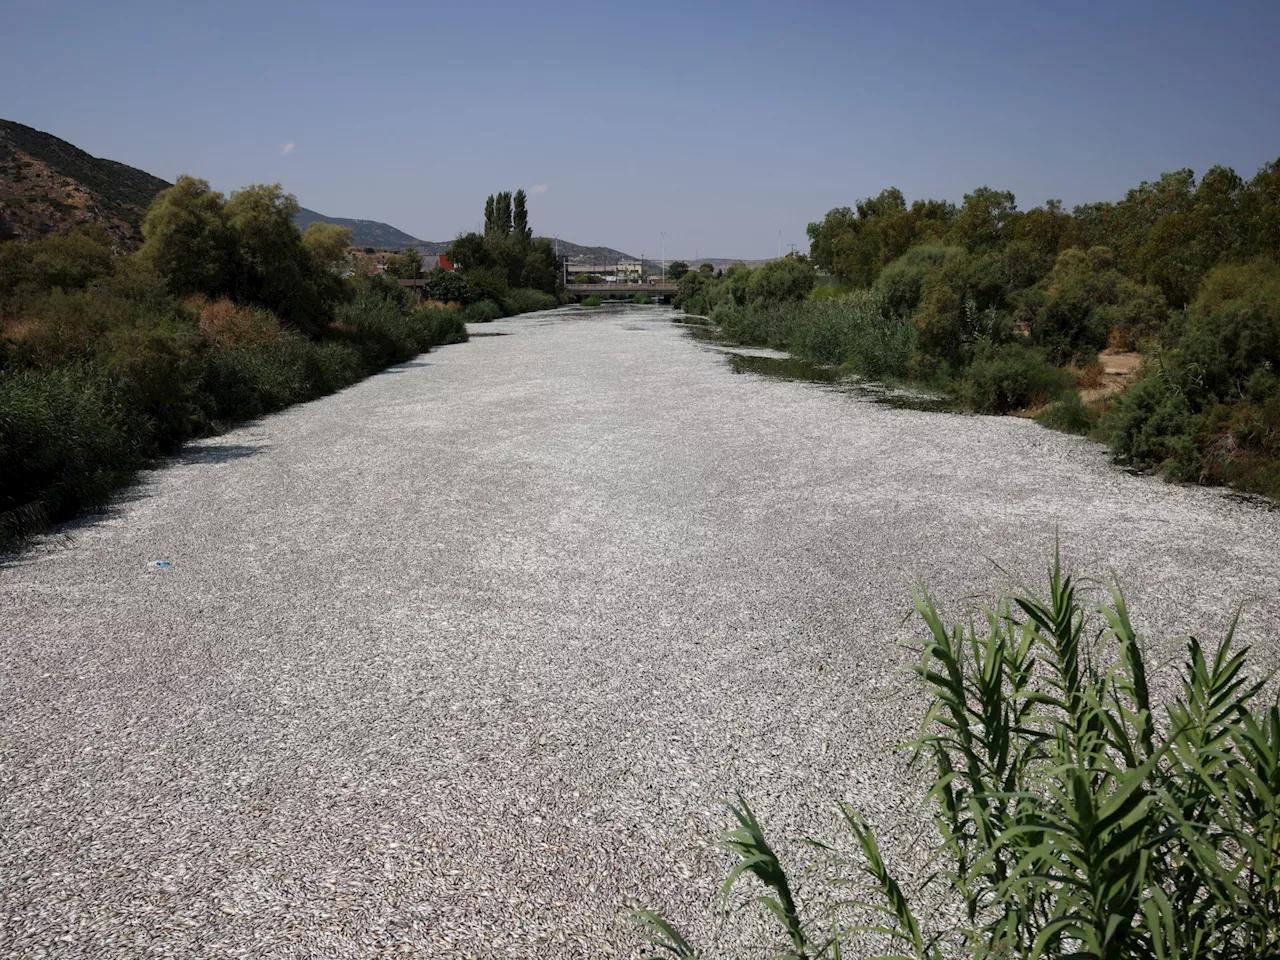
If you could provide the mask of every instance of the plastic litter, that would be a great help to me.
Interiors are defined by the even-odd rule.
[[[172,562],[168,560],[155,560],[157,561],[152,561],[151,566],[156,567],[170,567],[172,564]]]

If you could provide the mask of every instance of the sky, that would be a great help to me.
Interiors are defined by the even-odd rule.
[[[1024,210],[1054,197],[1070,204],[1122,198],[1126,190],[1169,170],[1229,165],[1247,178],[1280,153],[1280,0],[1009,2],[804,2],[577,2],[489,0],[276,3],[0,0],[5,52],[0,116],[47,131],[97,155],[130,164],[169,180],[188,172],[227,192],[252,183],[279,182],[305,206],[330,216],[383,220],[421,239],[442,241],[479,225],[488,193],[526,188],[534,232],[653,258],[764,257],[806,246],[805,224],[892,185],[914,198],[960,199],[978,185],[1012,190]]]

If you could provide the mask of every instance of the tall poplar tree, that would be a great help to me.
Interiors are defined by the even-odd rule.
[[[527,244],[532,238],[532,231],[528,224],[527,199],[524,189],[518,189],[514,196],[513,228],[516,241],[521,244]]]

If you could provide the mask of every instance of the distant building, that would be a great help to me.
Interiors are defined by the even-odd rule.
[[[452,272],[456,271],[456,267],[448,255],[444,254],[435,254],[423,256],[423,269],[424,273],[429,271],[438,267]]]
[[[574,277],[588,275],[598,275],[608,282],[639,282],[643,277],[644,265],[640,260],[628,260],[612,263],[566,262],[567,279],[571,281]]]

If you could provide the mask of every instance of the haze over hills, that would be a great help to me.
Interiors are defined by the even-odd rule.
[[[31,240],[93,222],[105,226],[123,250],[135,247],[142,242],[141,223],[154,196],[172,183],[141,170],[113,160],[97,158],[56,136],[12,121],[0,120],[0,238]],[[312,222],[323,221],[351,228],[355,246],[395,250],[413,247],[428,255],[446,252],[452,240],[425,241],[381,221],[327,216],[304,207],[294,220],[302,231]],[[563,239],[548,238],[566,256],[575,262],[608,265],[637,257],[610,247],[579,245]],[[700,261],[722,266],[743,261],[704,258]],[[660,262],[645,258],[651,273],[661,270]]]

